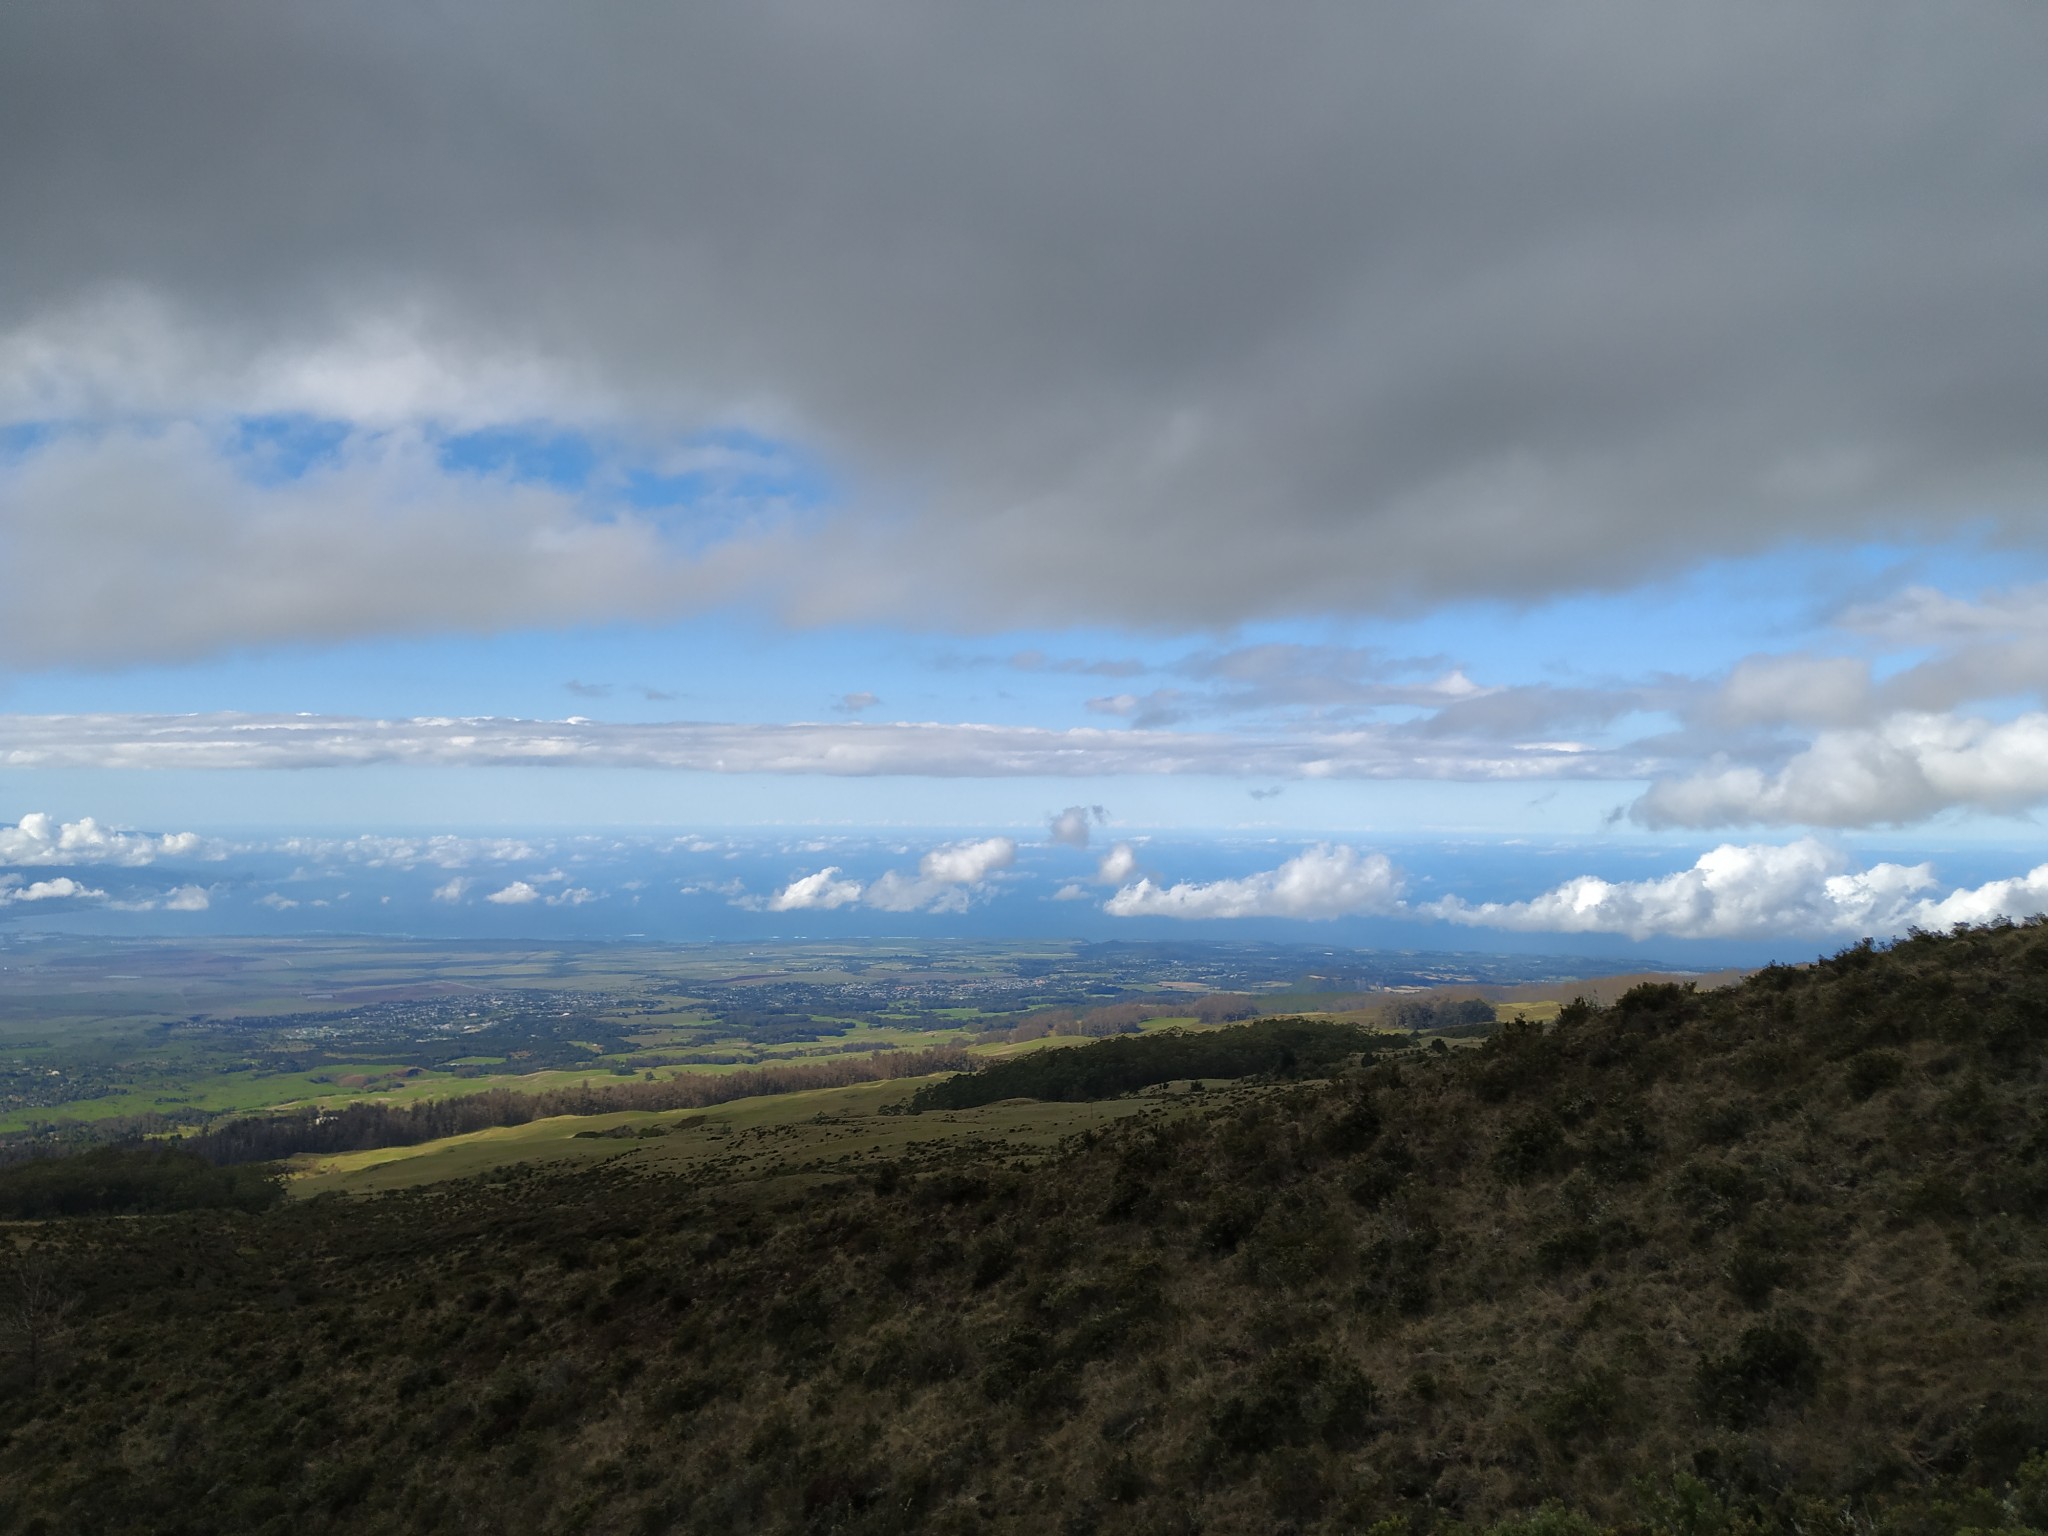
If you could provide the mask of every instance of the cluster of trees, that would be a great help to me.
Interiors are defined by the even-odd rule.
[[[1479,998],[1456,999],[1421,996],[1403,999],[1387,1005],[1383,1013],[1390,1027],[1407,1031],[1446,1034],[1483,1033],[1498,1021],[1495,1006]]]
[[[722,1013],[721,1022],[728,1032],[745,1036],[752,1044],[763,1045],[807,1042],[844,1035],[852,1025],[845,1018],[818,1018],[807,1008],[735,1008]]]
[[[1158,1018],[1193,1018],[1196,1022],[1211,1025],[1253,1018],[1257,1012],[1255,1000],[1242,994],[1213,993],[1192,999],[1182,996],[1145,998],[1090,1008],[1050,1008],[1036,1010],[1024,1016],[1014,1027],[990,1032],[989,1038],[1011,1043],[1022,1043],[1048,1036],[1102,1038],[1135,1032],[1145,1023]]]
[[[1108,1039],[1077,1048],[1037,1052],[995,1064],[980,1071],[927,1084],[910,1099],[910,1111],[968,1108],[1012,1098],[1066,1101],[1102,1100],[1161,1083],[1187,1079],[1234,1079],[1257,1075],[1313,1075],[1334,1069],[1357,1056],[1406,1042],[1353,1025],[1296,1018],[1278,1018],[1199,1033],[1171,1030],[1148,1036]]]
[[[688,1074],[659,1080],[565,1088],[532,1095],[503,1089],[411,1104],[357,1103],[338,1109],[309,1109],[231,1121],[188,1139],[185,1145],[213,1163],[227,1165],[272,1161],[300,1153],[333,1153],[408,1146],[490,1128],[520,1125],[555,1116],[698,1108],[745,1098],[961,1071],[970,1063],[962,1048],[940,1046],[925,1050],[884,1052],[868,1057],[772,1065],[720,1075]]]

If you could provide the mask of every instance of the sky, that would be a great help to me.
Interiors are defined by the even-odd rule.
[[[895,932],[1193,936],[1757,959],[2048,907],[2048,436],[2047,12],[2015,0],[1954,13],[1880,1],[1676,9],[1614,3],[947,7],[907,0],[696,6],[111,3],[8,6],[0,34],[0,935],[52,925],[144,934],[348,928],[678,937]]]

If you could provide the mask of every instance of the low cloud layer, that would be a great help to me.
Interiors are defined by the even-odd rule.
[[[1458,924],[1525,932],[1622,934],[1632,938],[1761,939],[1792,933],[1839,936],[1892,936],[1914,927],[1933,929],[2003,917],[2020,918],[2048,910],[2048,864],[2023,876],[1932,897],[1936,883],[1931,866],[1881,863],[1857,870],[1842,853],[1816,840],[1806,839],[1787,845],[1723,845],[1702,856],[1692,868],[1663,877],[1622,883],[1582,876],[1526,901],[1472,904],[1453,897],[1419,909],[1427,915]]]
[[[579,906],[600,898],[598,893],[584,887],[565,886],[555,891],[545,891],[540,887],[552,883],[558,883],[564,878],[559,873],[546,877],[537,877],[533,880],[516,880],[482,898],[485,902],[508,907],[541,904],[552,907]],[[446,894],[457,882],[452,882],[436,891],[435,900],[456,901],[461,899],[459,889],[453,894]]]
[[[482,863],[530,862],[542,857],[534,842],[522,838],[434,834],[421,836],[366,834],[348,838],[291,837],[272,845],[276,851],[312,861],[358,864],[368,868],[412,868],[422,866],[456,870]]]
[[[1910,826],[1946,814],[2019,816],[2048,806],[2048,623],[2032,617],[2039,588],[1992,590],[1967,599],[1921,588],[1838,612],[1807,649],[1745,656],[1719,674],[1612,678],[1570,685],[1482,682],[1444,656],[1388,657],[1363,647],[1266,643],[1184,655],[1159,665],[1192,686],[1150,690],[1145,699],[1174,698],[1171,710],[1132,709],[1133,726],[1071,729],[969,722],[631,722],[488,717],[363,718],[309,714],[0,715],[0,766],[44,770],[112,768],[263,769],[390,765],[412,767],[639,767],[713,773],[974,778],[1188,775],[1239,778],[1260,798],[1302,779],[1627,782],[1618,798],[1636,823],[1655,828]],[[197,856],[190,834],[151,838],[42,818],[0,832],[0,860],[54,862]],[[531,856],[515,839],[302,839],[309,857],[448,866]],[[1084,848],[1103,820],[1100,806],[1069,805],[1048,819],[1052,843]]]
[[[208,888],[193,884],[186,884],[159,893],[110,901],[108,905],[115,910],[131,912],[154,912],[193,913],[211,910],[212,894]]]
[[[191,832],[154,835],[121,831],[105,827],[90,816],[64,824],[46,813],[27,813],[15,826],[0,825],[0,865],[20,866],[102,864],[133,867],[151,864],[160,859],[189,859],[220,855],[218,849]]]
[[[28,904],[49,901],[82,900],[105,900],[107,893],[103,890],[90,888],[68,876],[29,882],[18,876],[0,876],[0,905]]]
[[[1652,827],[1708,828],[1733,825],[1801,825],[1840,828],[1912,824],[1953,808],[2012,814],[2048,801],[2048,715],[2036,713],[2003,723],[1949,714],[1900,713],[1869,728],[1826,731],[1774,772],[1747,765],[1723,765],[1654,785],[1631,809],[1636,820]]]
[[[1642,777],[1657,758],[1494,742],[1415,742],[1390,727],[1252,737],[1225,733],[1044,728],[966,723],[610,723],[586,719],[451,718],[376,719],[310,715],[0,715],[0,766],[24,768],[312,768],[378,765],[672,768],[715,773],[787,773],[851,777],[898,775],[969,777],[1209,774],[1250,778],[1450,778],[1493,779]]]
[[[0,716],[0,766],[45,769],[299,769],[373,766],[651,768],[717,773],[968,778],[1204,775],[1252,780],[1269,797],[1272,779],[1507,781],[1572,780],[1651,781],[1629,807],[1630,818],[1648,827],[1706,829],[1744,825],[1840,828],[1910,825],[1952,810],[2014,815],[2048,804],[2048,713],[2000,721],[1953,713],[1899,712],[1867,725],[1825,730],[1802,742],[1770,739],[1748,747],[1756,762],[1689,754],[1717,743],[1694,732],[1617,748],[1551,741],[1502,742],[1440,734],[1431,726],[1366,726],[1342,731],[1244,734],[1187,730],[1106,730],[935,723],[620,723],[492,718],[367,719],[313,716]],[[0,864],[143,863],[220,855],[222,849],[189,833],[145,836],[33,815],[0,830]],[[285,846],[309,858],[450,868],[533,858],[534,847],[521,839],[368,836],[354,839],[295,839]],[[1086,848],[1100,808],[1073,806],[1052,817],[1048,837],[1055,844]]]
[[[1145,878],[1116,892],[1104,905],[1104,910],[1117,917],[1167,917],[1188,920],[1262,918],[1325,920],[1363,914],[1385,914],[1398,908],[1403,887],[1402,877],[1384,853],[1362,853],[1347,845],[1316,845],[1272,870],[1240,878],[1162,886]]]
[[[940,913],[963,911],[988,889],[990,878],[1014,864],[1017,844],[1006,836],[943,845],[924,854],[915,873],[890,870],[863,886],[859,881],[843,878],[839,866],[830,866],[795,879],[760,905],[771,911],[830,910],[859,903],[880,911]]]

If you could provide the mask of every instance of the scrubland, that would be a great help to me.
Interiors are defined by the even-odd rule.
[[[1236,1083],[1155,1083],[1057,1140],[941,1134],[942,1112],[900,1113],[913,1085],[864,1085],[839,1118],[933,1131],[926,1139],[842,1136],[833,1153],[798,1128],[758,1137],[745,1160],[658,1155],[686,1131],[611,1117],[580,1160],[501,1158],[467,1178],[243,1208],[17,1222],[0,1230],[15,1267],[0,1422],[0,1525],[17,1530],[1085,1532],[1587,1531],[1947,1533],[2048,1527],[2048,1099],[2048,925],[1918,936],[1709,992],[1657,982],[1466,1041],[1280,1062]],[[1067,1048],[1131,1053],[1131,1040]]]

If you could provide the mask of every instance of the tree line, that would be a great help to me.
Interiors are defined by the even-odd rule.
[[[1494,1005],[1478,998],[1455,999],[1425,996],[1404,999],[1388,1004],[1383,1011],[1387,1024],[1391,1027],[1413,1032],[1455,1034],[1484,1033],[1497,1022],[1497,1011]]]
[[[1101,1038],[1136,1032],[1145,1023],[1158,1018],[1183,1017],[1204,1024],[1216,1024],[1253,1018],[1257,1012],[1256,1000],[1243,994],[1213,993],[1193,999],[1180,995],[1137,999],[1089,1008],[1057,1007],[1032,1010],[1010,1028],[991,1030],[983,1037],[1008,1043],[1023,1043],[1048,1036]]]
[[[721,1075],[687,1074],[659,1080],[593,1086],[586,1084],[533,1094],[501,1089],[409,1104],[358,1102],[339,1108],[312,1108],[230,1121],[188,1138],[182,1145],[215,1164],[230,1165],[272,1161],[302,1153],[326,1154],[408,1146],[485,1129],[522,1125],[552,1116],[664,1111],[705,1107],[738,1099],[967,1070],[971,1062],[960,1047],[941,1046],[924,1050],[885,1052],[866,1058],[769,1065]]]
[[[1356,1025],[1297,1018],[1278,1018],[1202,1032],[1171,1030],[1152,1035],[1113,1038],[1074,1048],[1036,1052],[925,1085],[909,1101],[911,1111],[970,1108],[1014,1097],[1063,1102],[1107,1099],[1148,1086],[1186,1079],[1232,1079],[1260,1074],[1309,1076],[1335,1068],[1358,1055],[1408,1043],[1405,1037],[1382,1034]]]

